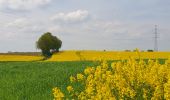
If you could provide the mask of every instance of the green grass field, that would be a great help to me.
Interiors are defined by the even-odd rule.
[[[76,75],[76,74],[81,72],[88,66],[95,66],[99,64],[96,62],[0,62],[0,100],[52,100],[53,98],[52,92],[52,88],[56,87],[56,86],[61,88],[63,93],[67,94],[66,90],[66,86],[69,85],[69,77],[72,75]],[[165,60],[160,60],[160,64],[161,62],[163,64]]]
[[[52,100],[53,98],[52,92],[52,88],[56,86],[62,88],[62,89],[64,93],[66,87],[69,83],[69,78],[70,76],[83,71],[83,69],[87,66],[93,65],[96,63],[90,62],[42,62],[1,62],[0,65],[0,100]]]

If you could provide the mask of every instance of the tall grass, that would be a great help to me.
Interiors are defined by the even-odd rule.
[[[48,62],[42,63],[44,62],[1,62],[0,65],[0,100],[48,100],[53,99],[53,97],[51,89],[56,86],[60,87],[64,89],[68,84],[68,79],[70,75],[73,75],[79,72],[82,72],[85,67],[87,66],[94,65],[94,63],[90,62]]]

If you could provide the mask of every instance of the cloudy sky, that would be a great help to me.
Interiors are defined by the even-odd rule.
[[[143,50],[153,49],[154,45],[154,26],[158,24],[159,42],[159,50],[166,51],[170,51],[170,0],[0,0],[0,52],[17,51],[37,51],[35,47],[35,43],[40,36],[45,32],[51,32],[62,40],[63,42],[62,50],[75,50],[79,49],[82,50],[86,49],[91,50],[121,50],[139,48]]]

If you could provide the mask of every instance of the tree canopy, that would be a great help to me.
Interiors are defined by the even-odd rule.
[[[47,32],[43,34],[38,40],[36,44],[37,48],[40,49],[41,49],[42,53],[45,57],[47,57],[51,56],[53,52],[59,52],[59,48],[60,49],[62,45],[62,41],[57,37],[52,35],[52,33],[48,32]]]

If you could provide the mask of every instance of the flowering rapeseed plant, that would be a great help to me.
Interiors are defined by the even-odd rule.
[[[170,100],[170,65],[168,61],[164,64],[162,65],[156,60],[150,60],[146,61],[142,60],[141,59],[137,60],[133,58],[129,58],[128,60],[124,60],[116,62],[113,62],[110,66],[106,61],[102,61],[100,65],[95,67],[87,67],[82,74],[77,74],[77,76],[71,76],[70,79],[72,85],[68,85],[67,89],[70,94],[71,91],[70,97],[81,100],[86,100],[90,99],[95,100],[119,100],[123,99],[136,100],[162,100],[167,99],[165,100]],[[55,100],[59,100],[55,97],[60,97],[57,95],[63,96],[60,90],[53,92]],[[84,84],[82,88],[83,89],[78,90],[74,89],[74,85],[72,84]]]
[[[67,89],[69,93],[73,91],[73,87],[72,86],[68,86]]]
[[[53,88],[53,94],[55,99],[58,100],[62,100],[64,98],[64,94],[60,91],[60,89],[56,87],[57,88]]]

